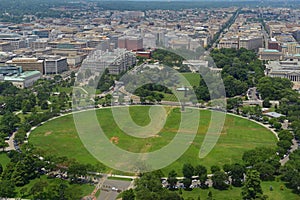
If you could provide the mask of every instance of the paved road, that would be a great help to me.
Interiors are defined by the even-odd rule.
[[[16,150],[14,144],[14,139],[17,132],[14,132],[11,136],[8,141],[6,141],[9,145],[9,146],[5,148],[5,152],[6,151]]]
[[[258,95],[257,94],[257,88],[255,87],[251,88],[249,88],[247,92],[247,96],[249,100],[251,100],[256,101],[260,99]]]
[[[14,139],[17,132],[13,132],[13,133],[9,139],[10,140],[5,141],[9,144],[9,146],[5,148],[5,151],[17,150],[16,149],[14,145]],[[17,115],[19,114],[22,113],[22,110],[18,111],[14,114]],[[2,150],[3,149],[0,150],[1,152]]]
[[[114,188],[123,191],[128,189],[132,182],[128,181],[115,180],[111,180],[107,179],[108,180],[105,180],[102,186],[101,190],[100,195],[98,198],[98,200],[115,200],[119,194],[118,192],[113,190]]]
[[[293,144],[291,147],[290,153],[291,152],[292,153],[294,151],[298,149],[298,144],[296,140],[294,139],[292,140]],[[287,156],[280,160],[280,162],[282,166],[286,164],[286,163],[289,159],[289,155],[291,154],[288,154]]]

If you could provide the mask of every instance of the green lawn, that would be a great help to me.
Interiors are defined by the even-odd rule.
[[[2,166],[4,170],[6,166],[10,161],[10,158],[8,157],[6,153],[1,152],[0,155],[0,163]]]
[[[198,164],[202,164],[209,168],[213,165],[217,165],[221,166],[226,163],[240,162],[244,151],[260,146],[271,147],[275,147],[276,143],[276,138],[269,130],[251,121],[233,116],[227,114],[225,126],[217,144],[213,150],[203,159],[198,159],[199,150],[203,140],[210,121],[211,112],[203,109],[200,113],[200,119],[198,132],[194,141],[186,152],[174,163],[163,169],[165,176],[172,169],[176,170],[179,175],[182,175],[181,170],[184,163],[190,163],[194,165]],[[70,158],[74,158],[83,163],[89,163],[94,164],[98,162],[83,146],[75,129],[72,115],[53,120],[34,130],[30,136],[29,142],[36,146],[45,150],[46,152],[60,156],[66,156]],[[123,149],[134,152],[147,152],[157,150],[168,144],[173,138],[176,133],[181,113],[177,109],[167,107],[169,115],[165,125],[158,135],[158,137],[152,137],[144,139],[137,138],[124,134],[113,120],[110,108],[97,110],[97,116],[102,127],[108,138],[117,137],[119,140],[117,146]],[[149,107],[143,106],[130,107],[131,116],[138,125],[146,125],[150,121],[148,115]]]
[[[68,95],[71,91],[72,93],[73,88],[71,87],[65,87],[57,86],[58,90],[58,92],[66,92]]]
[[[200,80],[200,75],[197,73],[181,73],[185,79],[189,82],[192,87],[197,86],[199,86]],[[174,94],[170,94],[162,93],[164,96],[163,100],[166,101],[177,101],[175,102],[179,101],[176,97],[175,92],[176,94],[176,91],[173,91]],[[179,93],[177,94],[182,96],[183,93],[182,92],[178,92]],[[183,80],[180,82],[185,83],[185,81]]]
[[[292,192],[290,189],[286,188],[284,183],[280,181],[265,181],[267,182],[262,182],[261,185],[264,192],[264,194],[268,195],[268,200],[300,200],[300,196],[296,194],[292,193]],[[274,191],[270,191],[270,186],[272,186],[273,190]],[[283,190],[279,189],[282,187],[280,186],[283,186]]]
[[[211,188],[207,189],[200,189],[198,188],[191,191],[188,191],[182,190],[182,195],[184,199],[193,198],[194,200],[198,200],[197,199],[200,194],[200,199],[206,199],[208,196],[208,192],[211,191],[213,196],[213,199],[220,200],[241,200],[242,198],[241,194],[242,188],[233,187],[231,189],[225,190],[222,191]],[[283,182],[279,182],[274,181],[270,182],[262,182],[261,184],[263,191],[265,195],[268,195],[268,200],[300,200],[300,196],[291,192],[291,190],[285,187]],[[284,189],[280,191],[280,185],[284,185]],[[273,191],[270,191],[270,185],[273,187]]]
[[[198,73],[180,73],[187,79],[185,80],[189,81],[190,85],[193,86],[199,86],[200,80],[200,74]]]
[[[123,181],[127,181],[131,182],[133,180],[129,178],[125,178],[113,177],[109,177],[106,179],[113,180],[118,180]]]
[[[87,184],[71,184],[67,181],[55,178],[56,179],[50,179],[45,175],[44,175],[40,177],[30,181],[30,183],[22,187],[18,187],[16,188],[17,196],[21,197],[20,191],[22,188],[26,188],[27,189],[27,193],[24,194],[29,196],[26,196],[24,197],[28,199],[33,197],[29,195],[28,194],[28,193],[34,184],[41,180],[45,181],[49,184],[55,183],[59,183],[63,182],[70,186],[73,189],[71,190],[76,190],[80,189],[82,192],[82,197],[91,194],[92,192],[95,188],[95,186]]]
[[[163,101],[172,101],[176,102],[179,101],[174,94],[162,93],[164,96]]]

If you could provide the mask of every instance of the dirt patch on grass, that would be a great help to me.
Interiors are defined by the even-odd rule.
[[[110,141],[111,143],[118,144],[119,142],[119,137],[114,137],[116,136],[112,137],[111,136]]]
[[[47,131],[44,135],[44,136],[48,136],[52,134],[52,131]]]
[[[151,136],[154,138],[162,137],[160,135],[156,134]]]

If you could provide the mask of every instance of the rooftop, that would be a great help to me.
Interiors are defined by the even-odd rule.
[[[26,71],[20,74],[21,75],[16,74],[11,76],[5,76],[4,79],[6,81],[24,81],[25,79],[35,75],[40,75],[42,74],[38,71]]]
[[[264,114],[266,115],[273,118],[278,118],[282,116],[286,116],[276,112],[268,112]]]
[[[273,53],[278,53],[280,51],[273,49],[265,49],[264,52]]]

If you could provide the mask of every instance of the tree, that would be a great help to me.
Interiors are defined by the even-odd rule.
[[[44,197],[45,188],[49,185],[48,184],[46,181],[41,180],[37,182],[31,187],[30,192],[30,194],[32,194],[34,198],[34,199],[38,199],[42,197]]]
[[[281,130],[278,134],[279,139],[282,140],[292,141],[294,137],[292,133],[288,130]]]
[[[227,109],[231,110],[232,109],[237,109],[241,104],[242,106],[242,99],[239,97],[235,98],[231,98],[227,99]]]
[[[140,179],[137,179],[136,184],[136,190],[135,188],[136,194],[136,198],[137,200],[141,200],[148,199],[153,200],[157,199],[158,195],[158,194],[162,189],[162,185],[160,179],[160,177],[154,173],[146,173],[142,175]]]
[[[260,183],[261,183],[260,176],[259,172],[255,170],[250,170],[247,172],[245,184],[242,189],[242,196],[244,200],[248,200],[257,199],[262,197],[263,193]]]
[[[9,145],[9,144],[5,142],[4,138],[0,138],[0,149],[1,147],[3,152],[4,151],[6,147],[10,146]]]
[[[222,171],[219,171],[215,172],[212,178],[213,186],[215,189],[224,190],[228,188],[229,187],[228,182],[228,175],[226,174]]]
[[[2,180],[12,180],[12,175],[15,169],[15,163],[11,162],[9,162],[6,167],[2,173],[2,177],[1,175]]]
[[[25,113],[30,112],[33,107],[30,101],[28,100],[24,100],[22,104],[22,109],[23,113]]]
[[[274,125],[273,125],[276,130],[280,130],[282,126],[282,124],[278,122],[275,122]]]
[[[30,153],[25,153],[27,154],[15,164],[14,170],[12,174],[12,180],[14,180],[15,185],[18,186],[23,186],[27,184],[31,180],[37,177],[38,175],[38,170],[42,167],[40,164],[41,161],[39,160],[34,156]]]
[[[28,192],[28,188],[26,187],[24,187],[20,189],[20,193],[21,197],[24,197],[27,192]]]
[[[230,75],[228,75],[223,78],[224,82],[224,84],[226,92],[226,96],[229,97],[233,97],[237,95],[240,95],[246,92],[247,88],[247,83],[241,81],[236,79],[232,76]]]
[[[20,118],[12,113],[13,112],[7,112],[3,115],[3,119],[2,117],[0,125],[1,127],[1,131],[8,134],[13,132],[15,130],[17,123],[21,122],[20,121]]]
[[[232,166],[229,164],[224,164],[223,167],[224,172],[229,173],[230,173],[231,169],[232,171]]]
[[[221,170],[219,166],[214,165],[212,166],[211,167],[211,171],[214,175],[215,172],[217,172]]]
[[[194,174],[194,167],[189,163],[187,163],[183,165],[183,167],[182,171],[185,178],[187,178],[191,179]]]
[[[41,104],[41,109],[45,110],[49,108],[48,103],[47,101],[42,101]]]
[[[209,191],[208,194],[207,200],[213,200],[213,196],[211,191]]]
[[[67,200],[80,199],[82,198],[83,194],[82,187],[78,185],[79,186],[73,187],[69,187],[65,189],[65,196]]]
[[[176,185],[178,180],[177,181],[176,175],[177,177],[177,172],[176,174],[175,170],[172,170],[168,175],[168,179],[167,180],[169,184],[171,189],[174,189]]]
[[[25,140],[26,136],[26,131],[24,129],[20,129],[20,127],[15,135],[15,138],[14,139],[18,144],[22,144]]]
[[[41,105],[42,102],[45,101],[49,100],[50,96],[50,92],[46,90],[40,89],[39,89],[37,94],[38,104],[39,105]],[[46,85],[45,87],[47,87]]]
[[[269,98],[265,98],[263,101],[263,107],[268,108],[270,108],[272,104],[270,103],[270,99]]]
[[[0,182],[0,197],[9,198],[11,198],[15,196],[15,185],[13,181],[11,180],[3,180],[1,181]]]
[[[68,168],[67,172],[69,177],[70,177],[72,181],[77,182],[79,177],[82,176],[86,176],[87,174],[87,170],[86,165],[76,162],[72,163],[71,164]]]
[[[74,71],[72,71],[70,75],[71,79],[74,78],[76,77],[74,76],[76,76]]]
[[[122,195],[122,200],[135,200],[135,195],[133,190],[131,189],[124,191]]]
[[[260,162],[262,163],[258,163],[252,167],[260,173],[260,179],[264,181],[269,181],[274,180],[274,175],[276,171],[275,167],[268,163],[266,163]]]
[[[198,175],[201,187],[204,188],[208,187],[207,186],[206,184],[207,176],[207,170],[205,166],[202,165],[198,165],[196,166],[194,171],[195,175]]]
[[[192,180],[190,178],[186,178],[184,179],[183,180],[183,184],[186,189],[190,189],[189,188],[192,183]]]
[[[263,119],[263,123],[268,123],[269,118],[267,116],[263,116],[262,121]]]
[[[244,153],[242,158],[246,165],[247,166],[252,166],[256,164],[262,162],[266,162],[264,161],[269,160],[274,157],[275,153],[275,150],[270,148],[260,147],[244,152]]]
[[[232,181],[232,185],[236,187],[241,187],[242,185],[242,181],[244,177],[244,172],[245,174],[246,170],[245,166],[244,166],[240,164],[236,163],[236,164],[231,165],[229,174],[231,177]]]
[[[280,171],[282,175],[281,179],[286,182],[287,182],[287,186],[292,189],[295,193],[300,194],[300,187],[299,189],[300,181],[300,170],[299,166],[300,162],[300,150],[295,150],[295,151],[291,153],[289,157],[289,161],[283,166],[281,167]]]
[[[30,93],[28,96],[28,100],[29,100],[33,108],[36,104],[38,102],[36,101],[36,97],[34,93]]]
[[[277,146],[280,148],[282,148],[285,152],[291,148],[292,142],[288,140],[281,140],[277,142]]]

